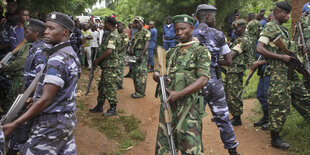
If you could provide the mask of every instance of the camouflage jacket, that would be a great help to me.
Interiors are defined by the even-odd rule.
[[[137,29],[134,33],[134,35],[132,41],[132,46],[133,46],[135,47],[131,47],[136,51],[137,50],[143,50],[147,41],[150,41],[151,33],[147,29],[143,28],[140,30]],[[135,54],[137,57],[140,56],[140,55],[141,54],[136,52]]]
[[[301,17],[300,16],[300,21],[299,21],[301,24],[302,29],[305,41],[305,44],[308,45],[310,44],[310,15],[307,11],[307,13],[303,13]],[[295,40],[299,40],[298,39],[300,36],[300,31],[298,25],[295,26],[297,26],[295,30],[296,31]],[[305,61],[305,55],[302,51],[301,49],[300,52],[298,54],[303,60],[304,63]],[[301,38],[299,44],[302,44],[302,41]]]
[[[296,44],[294,41],[290,41],[289,38],[289,34],[287,29],[282,25],[278,25],[275,21],[270,21],[272,22],[267,23],[266,27],[263,29],[260,35],[259,41],[265,44],[266,45],[265,48],[271,52],[279,54],[286,54],[286,53],[278,48],[273,42],[278,36],[281,36],[282,39],[286,45],[286,47],[292,51],[296,51]],[[286,63],[278,59],[267,58],[267,68],[265,73],[266,75],[270,75],[272,71],[278,71],[287,72],[289,68],[288,67]]]
[[[179,91],[183,89],[191,84],[196,81],[199,77],[204,76],[210,77],[210,71],[211,55],[209,51],[206,47],[199,45],[199,43],[194,43],[192,46],[186,49],[181,49],[181,46],[173,47],[175,48],[170,48],[167,52],[166,59],[167,71],[168,75],[172,82],[168,85],[169,90]],[[181,103],[186,103],[188,98],[191,96],[189,95],[185,96],[181,99]]]
[[[125,32],[124,32],[120,34],[120,40],[121,38],[120,43],[120,47],[124,47],[125,45],[126,48],[124,50],[120,51],[117,52],[119,52],[121,56],[125,56],[125,54],[128,42],[128,40],[129,42],[128,37]]]
[[[233,43],[230,44],[230,48],[238,53],[233,59],[233,63],[228,67],[227,73],[244,73],[244,72],[246,69],[248,62],[249,53],[252,47],[251,47],[252,45],[250,40],[248,36],[247,35],[243,35],[236,38]]]
[[[103,51],[103,53],[107,51],[107,49],[112,49],[113,51],[112,53],[101,62],[101,67],[106,68],[112,68],[117,67],[119,63],[118,62],[119,56],[118,49],[121,45],[121,42],[120,35],[117,30],[116,28],[115,30],[109,33],[108,36],[105,37],[101,45],[101,47]]]
[[[260,33],[262,29],[260,22],[255,19],[253,20],[251,20],[248,24],[246,30],[246,34],[249,38],[251,40],[252,46],[251,44],[251,49],[249,53],[248,62],[249,62],[247,67],[251,67],[249,66],[253,63],[252,62],[256,61],[256,46],[258,39]]]
[[[13,56],[9,62],[8,65],[4,65],[0,70],[0,74],[1,73],[6,75],[15,76],[23,77],[24,73],[24,67],[26,63],[27,55],[31,45],[31,43],[26,43],[22,48],[14,53]]]

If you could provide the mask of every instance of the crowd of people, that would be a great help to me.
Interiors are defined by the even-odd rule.
[[[171,154],[177,150],[184,154],[204,154],[202,139],[202,120],[207,103],[213,116],[212,121],[218,126],[224,147],[230,155],[238,155],[236,137],[233,126],[242,125],[243,102],[242,95],[238,95],[243,89],[243,79],[246,69],[257,70],[260,77],[257,89],[256,95],[261,105],[263,116],[260,120],[254,123],[254,127],[261,126],[263,130],[271,130],[271,146],[282,149],[287,149],[291,146],[282,140],[279,134],[289,114],[291,104],[307,122],[310,122],[310,98],[308,48],[310,38],[302,33],[309,33],[310,4],[306,3],[300,21],[301,27],[294,36],[296,41],[290,40],[288,30],[282,25],[288,21],[291,9],[290,4],[285,1],[277,2],[268,19],[264,17],[265,9],[261,9],[259,14],[249,13],[247,19],[241,19],[237,9],[227,22],[228,28],[229,43],[222,31],[215,29],[217,8],[211,5],[203,4],[199,5],[192,16],[184,14],[165,18],[166,22],[163,26],[163,33],[162,37],[166,58],[166,72],[155,68],[154,61],[154,52],[156,51],[158,34],[154,21],[150,21],[148,25],[143,17],[136,15],[126,29],[124,23],[116,21],[116,15],[95,20],[91,19],[88,23],[80,23],[79,20],[59,12],[52,12],[45,16],[39,15],[35,18],[29,18],[29,10],[19,6],[17,2],[11,0],[7,0],[7,11],[5,16],[1,18],[0,58],[12,55],[8,62],[1,63],[0,69],[1,95],[1,114],[7,113],[17,96],[26,91],[30,95],[18,116],[13,122],[3,124],[0,136],[0,150],[4,151],[4,135],[8,143],[8,154],[77,154],[74,136],[77,120],[75,115],[77,83],[81,73],[82,65],[86,69],[93,70],[100,67],[101,73],[98,89],[97,105],[88,112],[101,113],[104,117],[117,115],[117,89],[123,89],[123,78],[128,77],[133,79],[135,93],[131,94],[131,98],[143,98],[145,94],[147,81],[147,73],[153,72],[153,79],[157,82],[165,73],[166,91],[169,95],[167,100],[161,102],[170,103],[169,114],[171,115],[172,141],[168,139],[166,109],[160,107],[159,123],[155,150],[155,154]],[[295,50],[303,60],[304,66],[297,68],[291,60],[299,59],[286,52]],[[162,99],[160,84],[156,89],[157,96]],[[103,107],[107,99],[110,108],[104,112]],[[129,65],[129,73],[124,76],[125,64]],[[296,72],[303,73],[304,80],[300,80]],[[176,150],[171,149],[172,143],[176,146]],[[222,79],[222,72],[225,72],[225,80]],[[279,45],[279,41],[284,44]]]

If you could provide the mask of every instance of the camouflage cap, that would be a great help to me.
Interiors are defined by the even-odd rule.
[[[172,18],[172,21],[175,25],[175,23],[187,23],[191,25],[194,25],[195,23],[194,17],[193,19],[191,16],[184,14],[181,15],[177,15]]]
[[[144,18],[141,16],[135,16],[133,21],[140,21],[144,23]]]
[[[286,1],[281,1],[279,2],[278,2],[275,4],[277,7],[282,9],[289,13],[291,12],[291,5]]]
[[[231,24],[236,27],[244,25],[247,25],[247,23],[244,19],[240,19],[235,21]]]

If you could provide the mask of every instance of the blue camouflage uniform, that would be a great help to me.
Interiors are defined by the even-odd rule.
[[[154,49],[156,48],[157,34],[158,32],[156,28],[151,28],[150,30],[151,34],[150,43],[148,51],[148,64],[152,67],[154,67]]]
[[[25,66],[24,71],[24,78],[23,76],[24,86],[23,91],[25,91],[29,86],[36,76],[43,68],[46,63],[46,61],[45,57],[42,52],[43,49],[48,47],[44,41],[40,40],[41,41],[34,42],[28,52]],[[13,133],[11,134],[8,146],[10,149],[18,151],[21,150],[23,144],[28,140],[29,136],[28,137],[32,123],[32,120],[30,120],[23,124],[13,131]]]
[[[176,43],[176,36],[174,28],[174,24],[172,22],[168,28],[168,26],[166,23],[163,27],[164,39],[164,49],[167,51],[169,48],[174,47],[175,47]]]
[[[10,46],[10,50],[11,50],[15,49],[19,42],[21,42],[24,38],[24,29],[18,26],[14,26],[14,27],[11,26],[8,32]]]
[[[83,37],[81,30],[75,27],[73,32],[71,34],[70,39],[71,45],[74,50],[79,58],[82,56],[81,50],[80,50],[82,42],[80,41]]]
[[[40,98],[43,92],[43,88],[44,84],[52,84],[58,86],[59,88],[53,102],[38,116],[34,118],[32,127],[29,138],[21,150],[21,154],[76,154],[76,148],[74,136],[73,134],[76,127],[77,120],[74,112],[76,109],[76,105],[75,100],[77,88],[77,83],[81,69],[79,60],[75,52],[71,46],[67,46],[53,53],[48,59],[46,68],[43,75],[40,79],[34,96],[34,103]]]
[[[224,148],[227,149],[234,148],[238,146],[238,142],[235,141],[236,136],[235,135],[234,130],[231,123],[229,119],[229,114],[228,107],[226,101],[225,93],[223,83],[220,74],[217,75],[217,72],[221,72],[216,70],[219,66],[219,57],[226,54],[230,53],[230,49],[226,43],[225,35],[220,31],[210,27],[204,23],[200,23],[197,28],[197,29],[193,31],[193,36],[198,38],[199,42],[208,48],[212,55],[211,59],[211,63],[210,67],[211,77],[207,85],[203,87],[203,91],[204,101],[207,102],[210,108],[215,122],[220,130],[221,139],[224,144]]]

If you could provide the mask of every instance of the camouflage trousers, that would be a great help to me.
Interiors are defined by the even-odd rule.
[[[101,77],[100,80],[98,84],[98,96],[97,98],[98,104],[104,105],[106,98],[110,104],[116,104],[118,103],[117,96],[116,81],[117,83],[117,68],[103,68],[101,73]]]
[[[238,98],[236,98],[237,94],[242,90],[243,80],[243,74],[241,73],[228,73],[226,74],[225,85],[225,90],[226,94],[227,102],[229,108],[229,112],[233,115],[231,116],[240,116],[243,112],[243,102],[241,98],[241,96]]]
[[[170,103],[175,105],[171,105],[172,117],[172,123],[171,123],[174,142],[175,142],[176,149],[181,151],[183,155],[188,154],[199,155],[203,154],[202,133],[202,122],[198,104],[194,104],[189,111],[184,120],[181,126],[181,129],[177,131],[175,129],[183,113],[187,106],[187,104],[183,104],[177,105],[174,103]],[[158,155],[167,155],[171,154],[165,126],[163,109],[161,105],[160,112],[158,130],[156,143],[155,154]]]
[[[62,113],[41,115],[34,119],[34,121],[29,138],[22,148],[20,153],[21,155],[40,154],[44,154],[59,155],[64,154],[69,155],[67,154],[73,155],[77,154],[76,150],[75,139],[73,134],[75,130],[77,121],[76,117],[74,112],[67,113]]]
[[[8,148],[12,149],[10,150],[20,151],[25,142],[27,141],[29,137],[29,133],[30,133],[33,122],[33,120],[28,120],[27,122],[21,125],[14,130],[10,135],[8,144]]]
[[[145,96],[145,93],[147,81],[147,55],[144,55],[142,61],[143,62],[138,62],[133,64],[132,67],[132,76],[134,84],[135,90],[135,94],[142,97]]]
[[[304,86],[301,80],[299,79],[297,74],[295,73],[292,80],[288,80],[286,72],[277,71],[273,71],[270,77],[270,86],[268,92],[268,97],[269,119],[269,124],[270,122],[269,128],[273,131],[280,132],[286,120],[286,118],[289,114],[290,110],[290,102],[292,105],[300,114],[306,121],[310,122],[310,95]]]
[[[203,89],[204,103],[208,103],[210,109],[213,116],[213,118],[220,131],[220,135],[221,139],[224,144],[224,149],[229,149],[234,148],[238,146],[238,142],[235,141],[236,137],[234,131],[234,129],[229,119],[229,114],[228,107],[226,101],[224,87],[222,81],[215,78],[211,78],[208,82],[207,86],[204,86]]]
[[[117,75],[117,84],[118,86],[122,86],[123,85],[124,75],[125,63],[125,59],[124,57],[120,55],[119,64]]]

